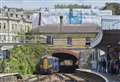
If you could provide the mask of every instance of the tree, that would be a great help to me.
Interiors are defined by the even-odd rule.
[[[105,7],[102,8],[102,10],[112,10],[113,15],[120,15],[120,4],[118,3],[106,3]]]
[[[65,5],[61,5],[57,4],[56,6],[55,4],[55,8],[61,8],[59,9],[70,8],[84,8],[87,9],[92,7],[88,5],[84,6],[86,5],[80,5],[76,4],[72,5],[73,4]]]
[[[30,44],[32,45],[28,45],[18,46],[10,50],[11,54],[10,58],[9,60],[5,60],[5,71],[3,72],[12,73],[19,73],[23,75],[29,74],[33,74],[34,70],[35,72],[35,67],[37,63],[38,62],[40,57],[47,54],[45,53],[47,50],[48,54],[52,54],[51,53],[51,49],[45,45],[39,44]],[[50,51],[48,51],[49,49]]]

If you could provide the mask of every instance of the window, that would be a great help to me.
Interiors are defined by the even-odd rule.
[[[0,24],[0,30],[1,28],[1,22]]]
[[[23,15],[20,16],[23,17]]]
[[[13,14],[11,12],[10,16],[13,17]]]
[[[53,37],[51,36],[47,36],[47,38],[46,43],[49,44],[53,44]]]
[[[67,37],[67,45],[70,45],[71,47],[72,43],[72,37]]]
[[[12,24],[12,31],[14,28],[14,24]]]
[[[6,28],[6,24],[5,22],[3,28],[5,29]]]
[[[16,27],[14,28],[17,28],[17,24],[13,25]]]
[[[86,46],[90,46],[90,40],[91,42],[90,38],[86,38]]]
[[[16,14],[16,18],[18,18],[18,14]]]
[[[3,41],[6,41],[6,36],[4,34],[3,39]]]
[[[30,27],[29,26],[25,26],[25,31],[28,32],[30,31]]]
[[[27,30],[29,33],[30,29],[28,25],[28,30]]]
[[[0,35],[0,36],[0,41],[2,38],[1,39],[2,35]]]
[[[6,50],[3,50],[3,52],[4,58],[9,59],[10,57],[10,51]]]

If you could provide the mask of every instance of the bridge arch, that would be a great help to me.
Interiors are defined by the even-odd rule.
[[[60,66],[59,72],[67,73],[71,73],[75,72],[75,69],[78,68],[79,62],[78,64],[79,58],[79,53],[77,53],[71,50],[62,49],[59,49],[55,50],[56,51],[52,54],[54,57],[58,57],[59,58]]]
[[[56,49],[52,55],[52,56],[57,57],[61,60],[59,61],[68,60],[72,60],[74,64],[78,65],[79,55],[80,54],[71,50],[60,49]]]

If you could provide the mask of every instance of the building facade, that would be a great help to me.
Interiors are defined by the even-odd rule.
[[[24,10],[20,9],[12,8],[6,8],[8,7],[1,9],[0,16],[0,43],[10,43],[19,42],[19,38],[17,37],[19,34],[23,34],[30,31],[32,28],[32,18],[31,20],[32,13],[30,13]]]

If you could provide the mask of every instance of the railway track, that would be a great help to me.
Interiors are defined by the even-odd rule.
[[[89,70],[79,69],[75,71],[77,72],[75,73],[74,74],[74,75],[82,78],[86,80],[86,82],[109,82],[107,78],[100,74],[96,72]]]
[[[87,82],[85,80],[80,77],[77,76],[72,74],[65,74],[63,75],[67,77],[71,79],[67,81],[68,82],[68,81],[71,82]]]
[[[90,71],[81,70],[77,70],[76,73],[71,74],[63,73],[58,73],[47,75],[34,75],[25,79],[19,79],[21,78],[17,79],[16,74],[5,75],[1,75],[0,80],[0,82],[97,82],[95,81],[100,82],[108,82],[105,78],[100,75]]]
[[[44,75],[37,75],[33,77],[29,77],[28,79],[21,81],[18,82],[85,82],[85,80],[79,77],[72,74],[66,74],[56,73],[58,74]]]
[[[95,81],[100,82],[109,82],[105,77],[98,73],[88,70],[85,70],[80,69],[76,70],[76,72],[71,74],[65,73],[56,73],[48,75],[34,75],[30,77],[21,79],[19,74],[3,74],[3,75],[1,74],[0,78],[0,82],[97,82]]]

